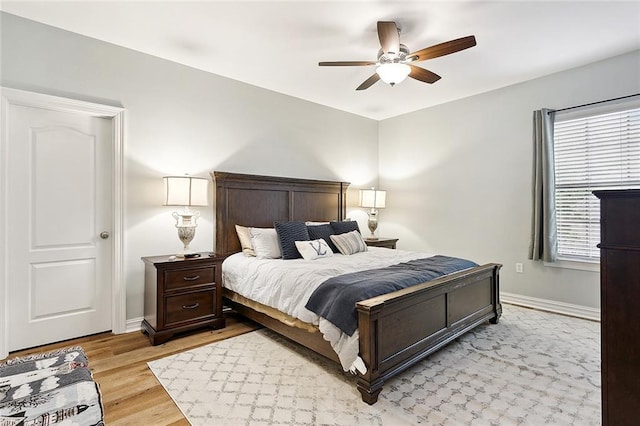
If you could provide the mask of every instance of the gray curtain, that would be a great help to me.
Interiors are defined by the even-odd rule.
[[[529,259],[553,262],[557,260],[557,237],[555,207],[555,186],[553,136],[555,111],[545,108],[533,112],[533,143],[534,147],[532,193],[532,203],[531,240],[529,250]]]

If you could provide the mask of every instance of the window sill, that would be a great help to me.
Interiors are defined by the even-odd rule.
[[[600,262],[593,262],[573,260],[564,259],[560,259],[555,262],[544,262],[544,265],[550,267],[567,269],[580,270],[600,273]]]

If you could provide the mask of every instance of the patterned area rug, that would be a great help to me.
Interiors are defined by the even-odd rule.
[[[272,424],[391,425],[521,425],[596,425],[601,423],[600,392],[600,330],[599,323],[503,304],[504,313],[499,324],[480,326],[386,383],[376,404],[371,407],[362,402],[353,376],[343,373],[339,366],[267,330],[260,330],[148,363],[151,369],[188,419],[194,425],[268,425]]]
[[[0,426],[41,426],[61,424],[68,425],[103,425],[103,410],[98,386],[93,380],[86,356],[80,346],[61,350],[13,359],[0,364]]]

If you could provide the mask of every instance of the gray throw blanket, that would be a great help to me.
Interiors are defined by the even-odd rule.
[[[307,309],[326,319],[350,336],[354,333],[358,326],[356,304],[357,302],[432,280],[441,276],[473,267],[478,266],[476,263],[463,259],[438,255],[428,258],[418,259],[382,268],[345,274],[330,278],[324,282],[314,291],[306,305]]]

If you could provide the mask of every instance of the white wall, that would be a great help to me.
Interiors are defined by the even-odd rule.
[[[1,12],[1,85],[10,87],[118,106],[127,108],[125,244],[127,319],[142,316],[143,268],[139,257],[177,252],[180,246],[170,213],[174,209],[161,206],[162,176],[172,174],[207,176],[211,170],[351,181],[349,201],[353,207],[357,199],[357,189],[376,184],[379,169],[381,188],[388,190],[387,208],[380,213],[380,235],[400,237],[399,247],[462,256],[481,262],[504,263],[501,282],[503,291],[590,307],[599,307],[598,273],[544,267],[526,259],[529,244],[532,110],[543,107],[560,108],[640,92],[640,51],[634,53],[425,110],[378,122],[279,94],[10,15]],[[192,249],[213,250],[213,207],[204,208]],[[348,214],[359,220],[366,231],[366,216],[361,209],[349,209]],[[515,274],[514,263],[524,262],[525,274]]]
[[[124,107],[127,111],[126,134],[126,156],[125,267],[127,294],[127,319],[143,316],[143,267],[140,257],[176,253],[181,247],[171,214],[175,208],[162,206],[162,176],[187,173],[207,178],[212,170],[318,179],[351,181],[353,189],[348,194],[350,205],[357,202],[357,188],[376,184],[378,122],[207,73],[164,60],[7,14],[1,13],[1,85],[9,87]],[[202,214],[192,248],[204,251],[213,251],[213,206],[199,209]],[[355,209],[352,215],[362,220],[367,216]]]
[[[399,236],[398,248],[424,250],[467,257],[478,262],[497,262],[505,265],[501,273],[502,291],[599,309],[599,273],[546,267],[540,263],[527,260],[530,232],[532,144],[532,111],[544,107],[557,109],[636,93],[640,93],[640,50],[632,53],[501,89],[382,121],[379,126],[380,187],[387,190],[387,208],[379,215],[381,234]],[[515,262],[524,263],[524,274],[515,274]]]

